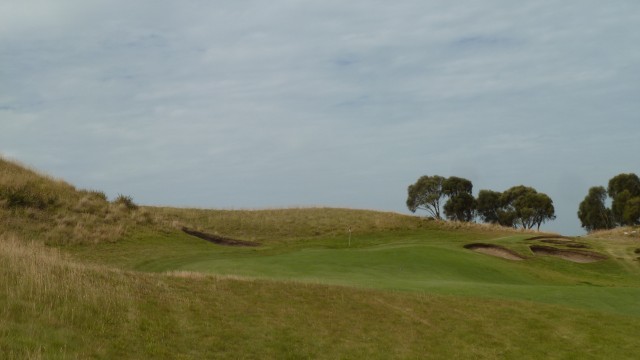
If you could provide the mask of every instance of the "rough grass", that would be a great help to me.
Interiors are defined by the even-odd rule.
[[[487,225],[437,221],[395,213],[348,209],[314,208],[252,210],[215,210],[150,207],[138,207],[130,196],[120,195],[110,203],[100,191],[80,190],[61,180],[54,179],[18,164],[0,158],[0,231],[18,234],[21,238],[42,240],[56,245],[91,244],[120,241],[130,229],[139,226],[157,229],[177,229],[185,227],[243,240],[269,242],[283,242],[322,237],[340,236],[350,230],[355,234],[360,234],[412,229],[444,228],[449,229],[466,229],[479,232],[514,231]]]
[[[471,224],[438,222],[399,214],[343,209],[288,209],[253,211],[231,211],[137,207],[129,200],[109,202],[101,192],[81,190],[0,158],[0,359],[59,358],[328,358],[488,358],[637,358],[635,331],[640,323],[637,245],[633,239],[609,240],[583,239],[593,250],[610,254],[608,261],[592,264],[575,264],[542,256],[515,263],[463,249],[468,242],[491,242],[525,255],[531,242],[514,230]],[[262,247],[241,249],[218,246],[178,231],[184,226],[231,238],[261,242]]]
[[[307,240],[314,238],[342,237],[350,231],[354,234],[373,234],[383,232],[436,229],[447,230],[472,231],[476,233],[524,233],[525,231],[485,224],[440,221],[421,217],[404,215],[399,213],[337,208],[300,208],[253,210],[228,210],[188,209],[160,207],[147,207],[146,209],[155,216],[163,219],[175,228],[185,227],[196,227],[200,230],[214,234],[267,243]]]
[[[372,233],[383,230],[387,231],[405,229],[416,229],[429,226],[430,220],[388,212],[380,212],[361,210],[326,208],[269,209],[263,210],[217,210],[162,208],[150,208],[149,210],[177,223],[196,224],[199,229],[213,234],[230,236],[250,240],[258,240],[266,242],[277,242],[285,240],[317,237],[322,236],[340,236],[346,233],[351,229],[353,233]]]
[[[121,201],[109,202],[104,194],[98,191],[80,190],[61,180],[54,179],[18,164],[0,158],[0,231],[18,235],[24,239],[33,239],[59,245],[85,243],[116,242],[133,226],[140,224],[152,224],[156,219],[145,209],[136,209]]]
[[[627,227],[620,227],[612,229],[595,231],[591,232],[588,236],[593,238],[610,239],[631,239],[640,240],[640,226],[629,226]]]

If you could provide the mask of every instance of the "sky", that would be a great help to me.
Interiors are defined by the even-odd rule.
[[[531,186],[553,198],[557,219],[542,228],[575,236],[582,233],[576,211],[591,186],[605,185],[616,174],[640,171],[640,2],[633,0],[444,1],[438,0],[361,1],[241,0],[234,1],[98,0],[3,0],[0,4],[0,154],[83,188],[103,190],[111,197],[129,194],[139,204],[233,209],[314,206],[361,208],[409,213],[406,207],[407,187],[423,175],[460,176],[473,181],[475,194],[481,189],[503,191],[514,185]]]

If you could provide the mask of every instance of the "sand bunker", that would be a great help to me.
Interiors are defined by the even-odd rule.
[[[558,245],[560,245],[572,248],[578,248],[582,249],[591,248],[588,245],[581,243],[569,240],[549,239],[542,239],[541,242]]]
[[[537,236],[526,239],[527,240],[536,240],[545,243],[564,246],[566,247],[578,249],[586,249],[591,247],[586,244],[577,241],[573,238],[559,235],[555,236],[548,236],[542,235],[544,236]]]
[[[183,227],[182,230],[185,233],[199,238],[219,245],[230,246],[234,246],[253,247],[260,246],[260,244],[255,242],[248,241],[242,240],[232,239],[220,236],[201,232]]]
[[[544,255],[557,257],[566,260],[579,263],[590,263],[599,261],[607,259],[607,256],[602,254],[590,251],[575,250],[565,249],[560,249],[548,246],[540,245],[531,245],[530,248],[532,252],[538,255]]]
[[[518,261],[526,259],[514,251],[497,245],[481,243],[472,243],[464,246],[464,248],[477,252],[510,260],[514,260]]]

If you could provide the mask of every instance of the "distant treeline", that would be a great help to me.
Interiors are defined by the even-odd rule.
[[[473,185],[470,180],[454,176],[446,178],[438,175],[430,176],[424,175],[408,188],[407,207],[413,212],[424,209],[432,218],[470,222],[478,220],[488,223],[517,228],[531,229],[556,218],[552,199],[546,194],[537,192],[534,188],[521,185],[512,187],[504,192],[488,190],[480,190],[477,198],[472,195]],[[623,174],[611,178],[606,189],[601,186],[592,187],[583,201],[579,204],[578,215],[582,225],[587,231],[609,229],[619,226],[633,226],[640,225],[640,179],[635,173]],[[612,205],[607,208],[607,202]]]
[[[432,176],[422,176],[413,184],[408,187],[407,207],[413,212],[419,209],[427,211],[433,218],[442,219],[442,210],[446,219],[469,222],[479,219],[485,222],[504,226],[529,229],[535,226],[539,229],[542,224],[556,218],[552,199],[544,193],[540,193],[534,188],[521,185],[512,187],[504,192],[500,192],[489,190],[481,190],[476,198],[472,195],[473,186],[470,180],[454,176],[447,178],[437,175]]]

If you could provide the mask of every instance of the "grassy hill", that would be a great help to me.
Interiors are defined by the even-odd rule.
[[[143,210],[134,211],[123,201],[108,202],[105,194],[99,191],[79,190],[67,183],[38,173],[21,165],[0,158],[0,231],[18,234],[24,239],[35,239],[51,244],[61,245],[65,244],[113,242],[119,240],[132,225],[153,223],[150,213]]]
[[[638,341],[635,331],[640,324],[640,272],[637,240],[626,237],[565,239],[549,235],[531,234],[487,226],[439,222],[399,214],[346,209],[289,209],[245,211],[135,207],[123,200],[109,202],[101,192],[80,190],[11,162],[0,159],[0,358],[284,358],[593,358],[637,358]],[[607,257],[603,260],[581,264],[531,250],[533,246],[552,246],[561,256],[564,251],[594,252]],[[509,260],[464,248],[471,243],[499,246],[518,254],[523,260]],[[207,234],[211,238],[250,242],[256,246],[226,246],[188,234],[184,228]]]

